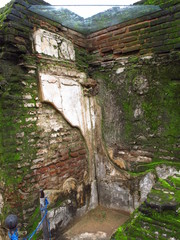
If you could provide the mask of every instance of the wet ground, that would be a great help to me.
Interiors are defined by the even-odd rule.
[[[125,212],[106,208],[99,206],[96,209],[92,210],[88,213],[82,217],[77,219],[72,223],[61,237],[59,236],[58,240],[66,240],[64,239],[71,240],[100,240],[100,239],[104,240],[108,240],[119,226],[129,219],[129,214]]]

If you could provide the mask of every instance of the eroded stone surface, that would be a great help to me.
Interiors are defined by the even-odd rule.
[[[77,188],[77,180],[76,179],[71,177],[72,178],[68,178],[63,184],[63,191],[66,193],[70,193],[71,191],[75,191]]]
[[[166,178],[175,174],[178,173],[180,174],[180,170],[179,172],[174,168],[176,167],[173,167],[165,165],[161,165],[161,166],[156,167],[156,171],[159,178],[166,179]]]
[[[51,189],[53,190],[45,190],[44,192],[46,197],[47,197],[50,204],[54,204],[57,200],[61,192],[60,190],[55,190]]]
[[[141,163],[149,163],[152,161],[151,154],[146,151],[134,150],[128,151],[130,150],[125,149],[121,149],[119,148],[115,145],[114,147],[107,147],[107,149],[109,156],[113,163],[114,163],[121,169],[134,170],[135,166]]]
[[[152,173],[148,173],[143,179],[141,179],[140,183],[141,199],[140,201],[142,202],[146,199],[148,194],[151,190],[153,186],[155,183],[155,177]]]
[[[2,194],[0,194],[0,215],[2,210],[3,209],[4,203]]]
[[[99,191],[99,195],[100,203],[101,204],[104,206],[109,207],[113,209],[120,209],[124,210],[128,212],[132,212],[133,210],[133,197],[131,194],[129,189],[122,184],[122,181],[119,181],[117,180],[113,182],[111,181],[106,181],[108,182],[103,181],[99,182],[98,187]]]
[[[120,67],[122,68],[118,68],[116,71],[116,74],[120,74],[120,73],[124,72],[125,68],[126,67]]]
[[[50,222],[50,228],[51,230],[56,229],[57,226],[61,228],[64,228],[72,219],[72,214],[69,210],[67,206],[63,206],[61,207],[60,207],[56,209],[54,209],[48,212],[48,218]]]
[[[41,88],[42,94],[42,101],[49,102],[53,104],[64,116],[73,126],[79,127],[84,135],[89,131],[94,129],[95,123],[95,112],[89,111],[93,109],[93,102],[88,97],[84,97],[82,91],[82,87],[77,81],[77,79],[70,79],[67,77],[72,77],[67,75],[66,77],[62,76],[52,75],[40,73]],[[93,115],[92,117],[91,112]]]
[[[75,61],[75,53],[73,45],[70,41],[57,34],[48,31],[46,30],[40,29],[33,33],[35,48],[35,49],[38,53],[43,54],[49,55],[49,56],[61,59],[63,59]]]
[[[99,239],[100,240],[107,240],[107,234],[103,232],[100,232],[100,231],[96,233],[88,233],[88,232],[80,234],[80,235],[75,236],[70,239],[72,240],[95,240]]]
[[[134,91],[136,92],[140,95],[146,94],[148,92],[149,88],[149,84],[147,79],[143,76],[141,76],[137,77],[134,81],[134,85],[133,88],[134,86]]]

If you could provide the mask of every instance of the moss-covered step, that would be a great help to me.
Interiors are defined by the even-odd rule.
[[[166,180],[160,178],[154,186],[152,190],[148,195],[146,200],[132,215],[129,221],[119,228],[116,232],[112,237],[111,240],[120,240],[137,239],[141,240],[146,239],[161,239],[163,240],[168,239],[172,239],[176,240],[179,239],[180,231],[180,175],[169,176]]]

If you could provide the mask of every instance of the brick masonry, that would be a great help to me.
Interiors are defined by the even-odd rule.
[[[105,61],[115,59],[119,57],[126,56],[132,54],[139,54],[141,55],[151,53],[161,54],[162,53],[167,53],[174,50],[178,50],[180,48],[179,44],[180,40],[179,23],[179,18],[180,4],[176,1],[172,1],[170,7],[161,6],[162,10],[158,12],[149,15],[134,19],[124,23],[110,27],[94,33],[90,34],[87,38],[88,42],[87,46],[89,50],[97,61]]]

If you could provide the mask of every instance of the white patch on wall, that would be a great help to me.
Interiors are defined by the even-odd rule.
[[[59,59],[63,59],[68,60],[75,61],[75,52],[74,47],[71,41],[68,40],[57,34],[41,29],[40,29],[36,31],[35,31],[33,35],[35,47],[35,51],[41,54],[50,55],[48,56],[54,57]]]
[[[137,106],[137,107],[134,112],[134,118],[137,118],[141,116],[142,115],[142,111],[140,107]]]
[[[151,190],[153,186],[155,183],[155,178],[154,174],[150,173],[149,173],[145,175],[144,178],[141,179],[140,184],[141,199],[140,200],[141,203],[146,200],[148,194]]]
[[[55,108],[61,112],[69,123],[74,126],[80,128],[85,138],[90,135],[89,133],[94,129],[95,125],[95,115],[94,110],[92,114],[93,100],[92,102],[89,98],[84,96],[82,88],[80,84],[74,80],[64,76],[58,76],[39,73],[40,79],[42,95],[42,100],[48,102],[52,103],[55,107]]]
[[[118,68],[116,71],[116,74],[120,74],[120,73],[124,72],[125,68],[126,67],[120,67],[122,68]]]
[[[1,193],[0,195],[0,215],[2,212],[2,208],[3,210],[4,203],[3,198]]]

